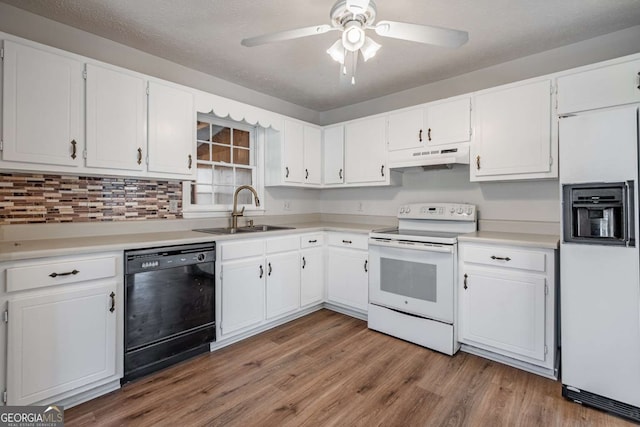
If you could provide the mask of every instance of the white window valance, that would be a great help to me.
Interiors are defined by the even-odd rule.
[[[196,111],[202,113],[212,113],[221,118],[227,118],[239,122],[243,121],[251,125],[258,125],[265,128],[271,127],[276,130],[281,130],[283,126],[283,117],[279,114],[222,97],[204,92],[198,91],[195,94],[195,101]]]

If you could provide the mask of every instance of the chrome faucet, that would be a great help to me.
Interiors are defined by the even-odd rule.
[[[256,191],[252,186],[248,185],[242,185],[235,190],[233,198],[233,210],[231,214],[232,218],[232,229],[237,229],[238,219],[239,216],[243,216],[245,208],[244,205],[239,212],[237,206],[238,198],[238,194],[241,190],[245,189],[249,190],[253,193],[255,201],[255,206],[258,207],[260,206],[260,201],[258,195]]]

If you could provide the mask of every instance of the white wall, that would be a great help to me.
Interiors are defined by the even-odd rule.
[[[317,213],[321,212],[321,191],[312,189],[302,189],[278,187],[265,187],[265,197],[266,201],[265,206],[265,213],[269,215],[305,214],[308,213]],[[284,204],[288,202],[289,208],[285,209]]]
[[[460,165],[450,170],[434,170],[404,173],[402,186],[378,188],[330,189],[322,191],[321,212],[333,214],[355,214],[396,216],[399,205],[406,203],[419,202],[463,202],[477,205],[480,219],[502,221],[534,221],[558,223],[560,219],[559,185],[557,180],[526,181],[479,183],[469,183],[469,167]],[[362,211],[357,210],[362,202]]]

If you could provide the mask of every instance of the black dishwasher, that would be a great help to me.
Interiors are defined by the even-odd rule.
[[[156,371],[198,354],[210,351],[210,343],[215,340],[215,242],[129,251],[125,252],[125,292],[124,353],[124,383]]]

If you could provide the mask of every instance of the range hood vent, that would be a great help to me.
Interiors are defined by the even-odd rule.
[[[425,170],[442,169],[450,169],[457,164],[469,164],[469,143],[465,143],[440,149],[430,149],[426,147],[419,149],[398,151],[390,153],[389,166],[390,169],[399,170],[418,168]]]

